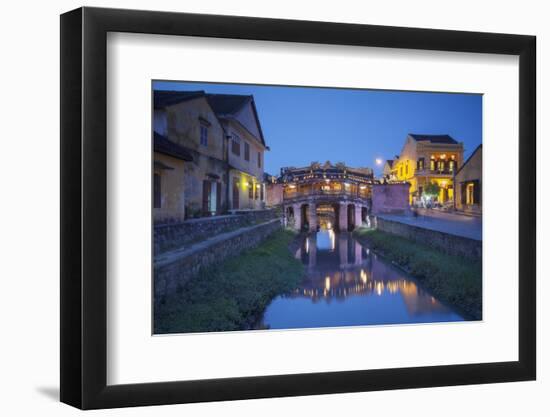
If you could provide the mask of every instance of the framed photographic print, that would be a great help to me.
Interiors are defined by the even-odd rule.
[[[535,38],[531,36],[144,11],[82,8],[61,15],[61,401],[85,409],[531,380],[536,376],[535,255],[536,239]]]

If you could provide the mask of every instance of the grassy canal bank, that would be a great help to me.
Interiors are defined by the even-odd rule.
[[[243,330],[251,327],[273,298],[278,295],[289,291],[296,287],[304,273],[302,264],[292,256],[289,246],[296,236],[292,231],[282,230],[276,232],[257,247],[205,270],[186,284],[181,292],[167,298],[166,302],[155,312],[155,333],[174,333]]]
[[[456,256],[448,255],[425,245],[420,244],[401,237],[377,230],[363,228],[355,231],[354,236],[384,257],[398,265],[415,277],[425,288],[442,301],[456,308],[466,319],[475,320],[481,319],[482,313],[482,264]]]

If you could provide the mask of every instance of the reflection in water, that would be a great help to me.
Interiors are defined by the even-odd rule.
[[[298,287],[289,294],[275,298],[268,307],[258,327],[273,329],[381,324],[415,323],[459,321],[463,318],[441,303],[426,291],[422,289],[414,279],[365,248],[348,233],[338,234],[329,228],[308,236],[296,254],[306,267],[306,276]]]

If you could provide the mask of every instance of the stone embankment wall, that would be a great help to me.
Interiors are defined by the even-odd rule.
[[[397,235],[419,243],[427,245],[439,250],[450,255],[455,255],[474,260],[481,260],[482,256],[482,242],[478,240],[468,238],[428,229],[406,224],[377,217],[376,220],[376,226],[379,230]]]
[[[389,184],[374,184],[372,188],[372,208],[371,213],[375,215],[378,214],[404,214],[410,212],[409,201],[409,193],[410,183],[391,183]]]
[[[252,225],[261,223],[275,218],[279,215],[275,209],[267,209],[264,210],[235,211],[233,214],[211,217],[192,219],[177,223],[171,223],[156,225],[154,227],[154,256],[175,249],[180,249],[191,246],[196,243],[216,235]]]
[[[274,232],[282,227],[281,219],[275,218],[261,223],[220,234],[195,244],[188,248],[181,248],[155,256],[154,265],[154,281],[155,303],[162,302],[165,296],[172,294],[181,289],[186,282],[205,268],[229,257],[237,255],[247,249],[255,247]]]

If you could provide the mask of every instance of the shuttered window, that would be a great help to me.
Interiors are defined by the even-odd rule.
[[[481,185],[478,179],[473,181],[461,182],[461,204],[466,205],[481,204]]]
[[[231,143],[232,141],[231,150],[232,148],[232,153],[238,156],[240,156],[240,137],[234,134],[233,133]]]
[[[473,181],[474,188],[473,195],[473,200],[474,204],[481,204],[481,188],[479,180],[474,180],[476,181]]]
[[[210,209],[209,211],[210,206],[211,190],[211,186],[210,181],[204,179],[203,184],[203,197],[202,201],[203,215],[205,215],[206,216],[210,214]]]
[[[250,161],[250,147],[248,143],[246,141],[244,144],[244,158],[246,161]]]
[[[202,124],[201,123],[200,130],[200,144],[204,146],[208,146],[208,128],[206,125]]]

